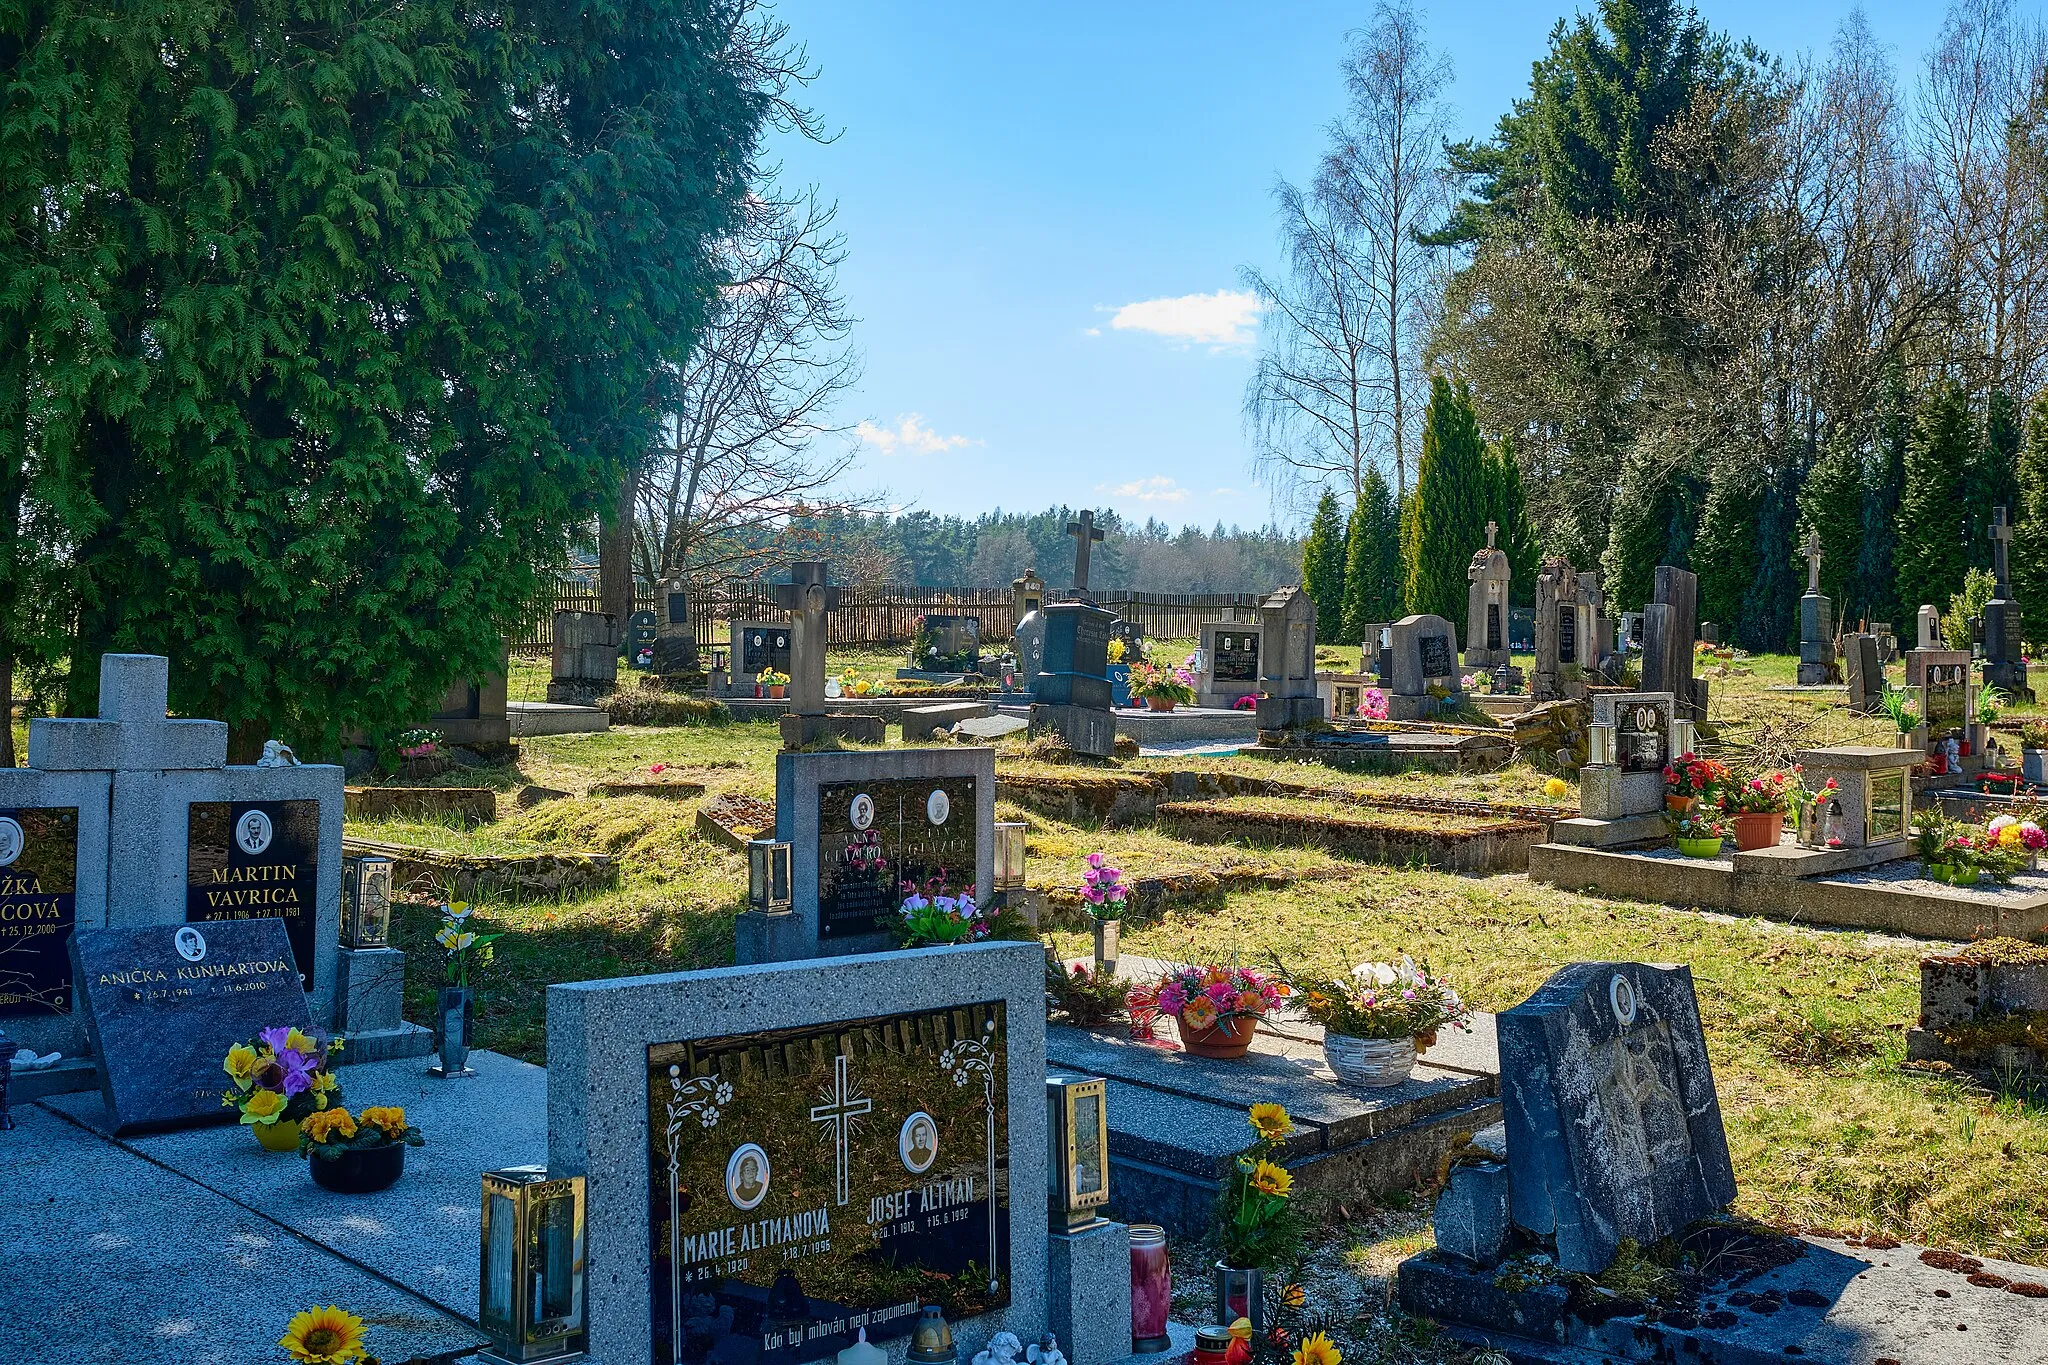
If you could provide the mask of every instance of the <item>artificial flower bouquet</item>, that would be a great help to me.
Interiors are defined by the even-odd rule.
[[[1799,768],[1779,770],[1723,785],[1719,803],[1723,813],[1733,815],[1753,815],[1787,814],[1797,805],[1808,799],[1802,783]]]
[[[1109,971],[1097,972],[1084,963],[1065,964],[1053,952],[1048,952],[1046,968],[1046,993],[1049,1007],[1062,1011],[1072,1023],[1084,1027],[1105,1025],[1125,1015],[1127,1009],[1126,986]]]
[[[1729,769],[1723,764],[1688,751],[1663,769],[1667,796],[1712,803],[1730,779]]]
[[[985,911],[976,905],[971,888],[962,889],[958,894],[947,894],[945,876],[940,873],[921,886],[908,880],[901,884],[902,899],[898,911],[907,946],[922,947],[972,942],[988,937],[997,917],[994,911]]]
[[[1246,968],[1212,966],[1177,967],[1163,975],[1158,982],[1156,999],[1159,1012],[1177,1017],[1190,1027],[1202,1031],[1238,1018],[1259,1018],[1278,1006],[1290,989],[1280,978]]]
[[[467,902],[450,902],[442,906],[443,922],[434,939],[443,948],[445,957],[445,979],[448,986],[468,988],[471,965],[484,965],[491,961],[493,954],[492,944],[502,934],[479,934],[468,926],[474,910]]]
[[[1328,1033],[1366,1040],[1432,1039],[1441,1027],[1469,1028],[1470,1010],[1447,983],[1405,955],[1398,964],[1377,962],[1355,965],[1347,976],[1303,988],[1304,1011]]]
[[[1234,1161],[1221,1189],[1216,1212],[1216,1240],[1222,1263],[1232,1268],[1268,1270],[1290,1262],[1300,1251],[1304,1226],[1302,1217],[1291,1200],[1293,1175],[1274,1157],[1295,1128],[1282,1104],[1266,1102],[1252,1105],[1247,1118],[1256,1138]]]
[[[1990,821],[1987,827],[1987,834],[1992,837],[2000,848],[2024,853],[2031,863],[2036,855],[2048,847],[2048,833],[2036,821],[2002,814]]]
[[[265,1128],[299,1123],[342,1102],[341,1089],[332,1067],[343,1046],[341,1039],[324,1040],[296,1029],[282,1026],[266,1029],[253,1038],[229,1047],[222,1066],[233,1084],[223,1094],[223,1106],[238,1109],[242,1125]]]
[[[1177,705],[1191,705],[1196,701],[1195,675],[1185,667],[1171,667],[1140,662],[1132,667],[1130,690],[1133,695],[1147,701],[1167,702]]]
[[[442,732],[429,728],[417,728],[402,732],[395,743],[400,758],[410,761],[423,760],[436,755],[443,740]]]
[[[367,1151],[398,1145],[420,1147],[425,1141],[420,1130],[409,1123],[402,1107],[368,1106],[355,1116],[338,1104],[310,1116],[301,1126],[299,1145],[302,1156],[324,1160],[341,1160],[349,1151]]]
[[[1718,841],[1726,837],[1725,825],[1710,809],[1698,809],[1677,820],[1675,828],[1677,839],[1681,841]]]
[[[1081,897],[1096,920],[1114,920],[1122,918],[1131,890],[1121,879],[1121,870],[1108,864],[1103,853],[1095,852],[1087,855],[1087,865],[1082,875]]]
[[[1379,687],[1368,687],[1363,690],[1357,714],[1360,718],[1371,720],[1386,720],[1388,716],[1388,705],[1387,694]]]
[[[1119,664],[1125,659],[1127,648],[1125,641],[1120,637],[1111,639],[1106,646],[1106,659],[1109,664]]]
[[[278,1343],[297,1365],[376,1365],[376,1359],[367,1353],[364,1320],[337,1305],[316,1307],[299,1312],[290,1319],[284,1336]]]
[[[757,681],[764,688],[782,687],[787,685],[790,680],[789,675],[771,668],[764,670],[757,675]]]

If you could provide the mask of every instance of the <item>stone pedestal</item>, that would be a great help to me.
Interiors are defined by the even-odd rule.
[[[1260,697],[1255,704],[1255,722],[1259,730],[1266,731],[1312,728],[1326,720],[1325,702],[1321,696],[1302,697]]]
[[[793,750],[807,748],[828,737],[863,744],[886,744],[886,723],[881,717],[849,714],[829,714],[807,715],[791,712],[779,717],[779,724],[784,748]]]
[[[1049,731],[1058,734],[1074,752],[1105,758],[1114,756],[1115,718],[1109,709],[1059,704],[1035,703],[1029,709],[1029,726],[1033,734]]]
[[[1455,1167],[1433,1210],[1433,1219],[1437,1249],[1477,1264],[1490,1265],[1497,1261],[1510,1235],[1508,1168],[1503,1162],[1486,1162]]]
[[[743,966],[795,960],[815,956],[815,932],[793,911],[769,913],[748,909],[735,917],[735,965]]]
[[[346,1064],[425,1056],[433,1050],[432,1030],[405,1021],[402,1016],[405,953],[391,948],[358,949],[338,948],[336,988],[336,1031],[347,1040],[340,1060]]]
[[[1835,663],[1830,598],[1810,590],[1800,600],[1800,662],[1797,673],[1797,683],[1802,686],[1823,685],[1835,680]]]
[[[1664,782],[1661,772],[1629,772],[1616,765],[1590,765],[1580,769],[1580,811],[1583,818],[1601,820],[1619,820],[1638,815],[1653,815],[1664,809]]]
[[[1091,1228],[1071,1233],[1055,1232],[1048,1237],[1049,1327],[1071,1365],[1104,1365],[1131,1356],[1131,1304],[1129,1228],[1127,1224],[1104,1221]]]

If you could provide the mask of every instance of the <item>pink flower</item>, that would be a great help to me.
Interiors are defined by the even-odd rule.
[[[1158,1005],[1161,1012],[1172,1015],[1180,1015],[1187,1002],[1187,992],[1179,981],[1173,981],[1161,988],[1158,995]]]
[[[667,765],[664,763],[655,763],[650,765],[649,770],[650,774],[659,774],[666,770]]]

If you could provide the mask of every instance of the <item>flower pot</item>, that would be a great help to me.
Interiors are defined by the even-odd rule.
[[[1264,1334],[1264,1299],[1263,1272],[1258,1269],[1236,1268],[1219,1261],[1214,1265],[1214,1282],[1216,1301],[1216,1319],[1225,1327],[1242,1317],[1250,1320],[1255,1338]]]
[[[1243,1057],[1247,1051],[1257,1028],[1258,1016],[1245,1015],[1226,1018],[1207,1028],[1194,1028],[1183,1018],[1176,1018],[1183,1048],[1190,1055],[1221,1059],[1235,1059]]]
[[[1954,872],[1954,866],[1947,864],[1923,863],[1923,873],[1927,879],[1940,883],[1947,884],[1951,882]]]
[[[768,687],[768,692],[770,699],[784,699],[786,689],[784,685],[776,685]]]
[[[467,987],[443,986],[438,993],[435,1032],[439,1064],[430,1068],[430,1074],[444,1078],[469,1076],[475,1073],[466,1066],[473,1023],[473,992]]]
[[[1171,712],[1176,706],[1176,700],[1172,698],[1146,697],[1144,699],[1148,708],[1155,712]]]
[[[267,1124],[249,1124],[263,1150],[274,1152],[297,1152],[301,1126],[298,1122],[279,1119]]]
[[[1683,816],[1689,813],[1699,800],[1696,796],[1675,794],[1667,792],[1665,802],[1667,810],[1676,815]]]
[[[1696,838],[1678,837],[1675,842],[1678,850],[1684,857],[1709,859],[1720,857],[1723,846],[1723,840],[1719,838]]]
[[[1764,813],[1737,813],[1733,817],[1737,851],[1749,851],[1776,847],[1780,841],[1784,823],[1784,812]]]
[[[1359,1039],[1343,1035],[1325,1034],[1323,1055],[1339,1083],[1349,1088],[1386,1088],[1399,1085],[1408,1080],[1416,1063],[1416,1047],[1414,1038],[1386,1039]]]
[[[340,1157],[331,1160],[315,1156],[308,1157],[314,1183],[333,1192],[353,1194],[377,1192],[394,1184],[402,1176],[406,1148],[404,1144],[394,1143],[383,1146],[363,1149],[348,1148]]]
[[[1120,920],[1110,919],[1095,919],[1093,923],[1094,955],[1095,971],[1098,975],[1106,973],[1114,975],[1120,952]]]

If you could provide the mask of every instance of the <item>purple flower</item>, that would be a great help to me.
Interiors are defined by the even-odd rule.
[[[289,1053],[288,1041],[291,1031],[287,1025],[263,1030],[258,1035],[259,1040],[281,1059]]]
[[[282,1091],[288,1097],[297,1095],[310,1087],[315,1067],[312,1060],[293,1050],[287,1049],[278,1053],[283,1069]]]

